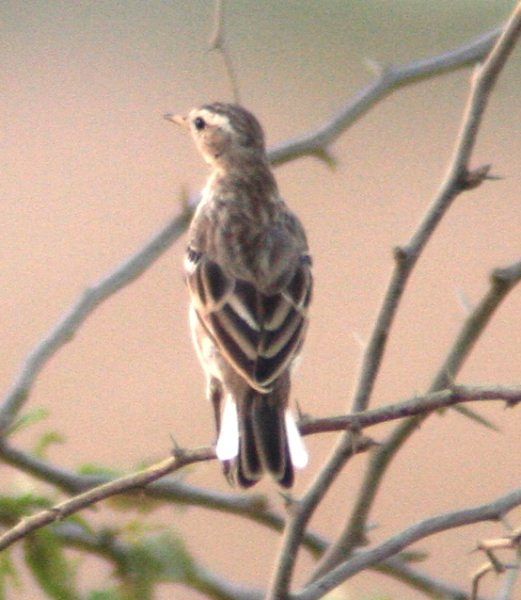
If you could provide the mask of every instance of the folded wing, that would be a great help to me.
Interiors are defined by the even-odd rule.
[[[228,276],[218,264],[199,253],[189,249],[185,265],[188,285],[199,320],[211,336],[222,354],[251,387],[261,392],[268,392],[272,384],[291,363],[300,350],[304,337],[307,324],[307,313],[312,291],[311,261],[307,254],[302,255],[293,270],[275,293],[266,294],[259,291],[254,283]]]

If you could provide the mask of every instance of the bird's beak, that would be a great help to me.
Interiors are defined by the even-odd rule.
[[[189,127],[188,119],[186,116],[180,115],[176,115],[169,113],[168,113],[164,115],[165,119],[172,122],[185,128]]]

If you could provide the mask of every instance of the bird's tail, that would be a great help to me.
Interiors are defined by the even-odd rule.
[[[232,397],[227,397],[217,449],[217,455],[225,453],[221,451],[226,449],[228,459],[235,455],[237,483],[242,487],[246,488],[256,484],[265,472],[269,472],[279,485],[288,488],[293,485],[295,467],[300,468],[306,465],[308,456],[293,416],[287,406],[287,398],[280,396],[284,393],[279,387],[265,395],[248,387],[243,397],[238,399],[236,409]],[[237,442],[233,442],[234,434]]]

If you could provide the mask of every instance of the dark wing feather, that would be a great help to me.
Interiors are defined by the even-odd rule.
[[[312,281],[309,256],[303,254],[288,282],[275,293],[268,295],[261,293],[253,283],[228,276],[218,264],[204,256],[198,256],[196,261],[192,260],[189,253],[190,266],[187,270],[187,280],[193,302],[201,322],[213,338],[221,353],[231,365],[253,388],[263,392],[269,391],[271,385],[291,363],[300,350],[307,326],[307,311],[311,297]]]

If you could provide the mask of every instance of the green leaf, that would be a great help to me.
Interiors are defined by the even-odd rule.
[[[49,415],[49,411],[42,407],[36,407],[30,411],[18,417],[12,424],[9,428],[7,432],[7,436],[11,436],[13,434],[28,428],[29,427],[46,419]]]
[[[8,587],[12,587],[21,588],[21,581],[10,555],[9,551],[4,551],[0,556],[0,600],[7,600],[7,595]]]
[[[100,465],[92,463],[87,463],[80,466],[77,470],[78,474],[83,475],[95,475],[106,476],[112,478],[123,476],[123,472]]]
[[[75,585],[75,574],[71,564],[67,559],[62,546],[52,529],[44,528],[27,537],[24,542],[24,549],[26,561],[36,579],[44,592],[51,598],[58,600],[79,600],[80,596]]]
[[[56,444],[63,444],[65,441],[65,437],[57,431],[51,431],[43,434],[38,441],[34,449],[34,454],[40,458],[45,458],[48,449],[51,445]]]
[[[47,498],[29,492],[16,496],[0,495],[0,521],[15,522],[28,514],[32,513],[36,509],[42,509],[51,507],[51,501]]]
[[[168,581],[190,583],[195,577],[195,565],[182,540],[170,532],[144,538],[134,543],[120,566],[120,574],[123,580],[131,587],[136,598],[146,600],[151,599],[154,585],[160,582]]]
[[[105,590],[99,590],[90,592],[88,596],[88,600],[126,600],[125,596],[121,594],[117,588],[112,588]]]

